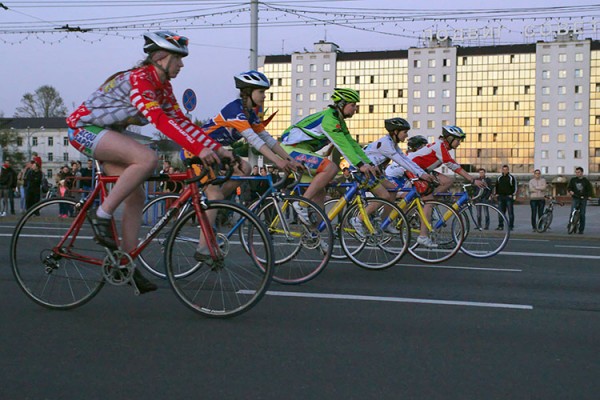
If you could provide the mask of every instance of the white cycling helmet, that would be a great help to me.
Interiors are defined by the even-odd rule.
[[[156,32],[152,32],[144,34],[145,42],[143,49],[145,53],[149,54],[155,51],[162,50],[181,55],[184,57],[189,54],[188,47],[189,42],[188,38],[169,31],[160,31]]]
[[[243,72],[234,76],[236,88],[241,89],[247,88],[256,89],[270,89],[270,84],[269,79],[263,73],[253,70],[249,70],[251,71]]]

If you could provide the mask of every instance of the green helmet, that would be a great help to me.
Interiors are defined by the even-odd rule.
[[[331,98],[335,104],[341,101],[345,101],[347,103],[356,103],[360,102],[360,97],[359,92],[353,89],[343,88],[335,88]]]

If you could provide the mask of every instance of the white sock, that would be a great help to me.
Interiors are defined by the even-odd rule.
[[[107,219],[111,219],[113,215],[106,213],[103,209],[101,205],[97,210],[97,214],[96,214],[98,218]]]

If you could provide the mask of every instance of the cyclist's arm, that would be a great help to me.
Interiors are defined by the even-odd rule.
[[[370,161],[358,144],[351,138],[350,134],[343,130],[339,122],[335,118],[327,117],[323,119],[322,124],[323,132],[327,138],[331,141],[345,159],[352,165],[359,168],[365,164],[370,164]]]
[[[165,99],[166,103],[166,112],[154,98],[156,89],[149,79],[142,75],[132,75],[131,80],[132,88],[130,94],[130,101],[148,121],[154,125],[159,131],[167,136],[184,148],[195,154],[200,154],[200,152],[206,148],[213,150],[219,149],[221,145],[206,135],[203,130],[198,127],[185,117],[181,111],[172,92],[170,85],[165,88],[168,94]]]
[[[426,173],[422,168],[404,154],[396,149],[389,149],[383,145],[383,149],[384,155],[395,162],[406,170],[411,172],[420,177]]]

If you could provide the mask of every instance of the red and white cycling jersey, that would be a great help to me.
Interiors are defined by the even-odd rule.
[[[408,154],[408,157],[419,166],[428,172],[432,171],[436,168],[443,164],[456,173],[458,173],[463,170],[460,165],[451,156],[446,145],[444,140],[439,140],[430,144],[429,144],[414,152]]]
[[[154,66],[148,65],[121,73],[106,82],[98,89],[77,109],[67,119],[67,125],[73,129],[93,125],[122,132],[129,125],[146,125],[150,122],[161,132],[186,149],[198,155],[202,149],[209,148],[215,150],[222,146],[206,135],[204,131],[193,123],[183,114],[174,96],[172,87],[169,81],[161,82]]]

